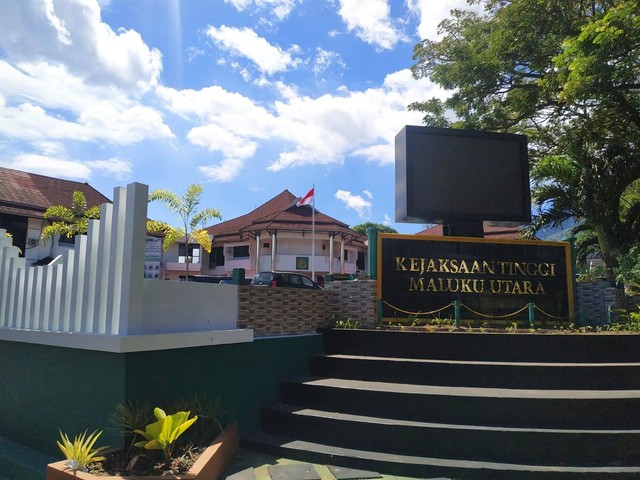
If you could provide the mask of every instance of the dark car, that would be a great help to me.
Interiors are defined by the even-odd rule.
[[[323,290],[323,288],[315,282],[304,275],[295,273],[267,272],[261,272],[253,277],[250,285],[262,286],[300,288]]]
[[[222,279],[227,277],[218,277],[207,275],[193,275],[189,274],[189,282],[204,283],[216,283],[214,284],[220,283]],[[179,275],[179,281],[186,281],[186,275]]]

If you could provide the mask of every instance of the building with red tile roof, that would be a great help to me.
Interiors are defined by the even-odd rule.
[[[73,191],[80,191],[85,195],[88,207],[104,204],[111,201],[87,183],[78,182],[40,175],[12,169],[0,167],[0,227],[8,231],[13,237],[14,245],[20,248],[27,261],[34,262],[57,252],[51,252],[51,244],[41,245],[39,240],[42,228],[47,222],[44,218],[44,213],[48,207],[59,205],[71,207],[72,203]]]
[[[211,226],[206,229],[213,237],[213,248],[211,254],[188,252],[201,260],[197,273],[218,276],[229,276],[234,268],[243,268],[248,278],[261,271],[287,271],[298,272],[310,276],[314,273],[316,278],[327,274],[354,273],[365,268],[366,237],[351,230],[347,224],[315,210],[315,255],[312,259],[312,244],[313,210],[311,205],[295,206],[300,198],[285,190],[249,213]],[[165,278],[173,278],[184,270],[184,266],[170,261],[170,254],[166,253]]]

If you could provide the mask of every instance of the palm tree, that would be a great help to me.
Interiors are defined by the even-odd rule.
[[[189,244],[198,243],[207,253],[211,252],[212,240],[207,231],[203,229],[208,221],[216,218],[221,220],[221,215],[217,209],[209,208],[198,211],[197,207],[200,203],[200,199],[202,192],[202,186],[198,184],[191,184],[182,198],[169,190],[157,189],[150,193],[148,201],[162,201],[171,212],[179,216],[182,224],[182,228],[176,228],[166,223],[157,221],[149,221],[147,225],[148,231],[155,231],[164,233],[163,249],[166,250],[181,238],[185,238],[186,260],[186,279],[189,280]]]
[[[63,206],[51,206],[45,210],[44,217],[52,222],[42,230],[41,238],[41,242],[45,243],[56,234],[70,238],[76,235],[86,233],[88,228],[89,219],[99,219],[100,215],[100,206],[94,206],[88,209],[85,195],[80,191],[73,191],[72,204],[71,208]]]
[[[628,160],[629,152],[624,146],[611,144],[599,148],[582,139],[565,146],[565,154],[545,156],[532,167],[531,176],[533,182],[532,199],[538,209],[530,226],[524,230],[524,237],[530,237],[544,227],[555,227],[572,218],[578,221],[578,230],[586,234],[584,245],[593,247],[593,242],[585,241],[590,237],[597,240],[597,247],[604,261],[607,278],[613,279],[618,257],[632,245],[640,240],[640,202],[637,195],[629,195],[629,190],[640,176],[640,164],[630,169]]]

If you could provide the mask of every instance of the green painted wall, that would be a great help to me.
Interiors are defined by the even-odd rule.
[[[155,404],[184,394],[205,393],[212,399],[218,399],[226,412],[225,421],[238,420],[242,433],[258,428],[259,409],[262,405],[278,400],[278,381],[288,378],[308,374],[308,356],[322,351],[321,335],[309,335],[258,339],[251,343],[120,354],[54,347],[0,340],[0,435],[43,452],[58,455],[56,443],[59,428],[70,435],[97,429],[105,430],[99,443],[119,447],[120,440],[116,433],[108,430],[107,418],[114,410],[116,404],[125,400],[147,400]]]

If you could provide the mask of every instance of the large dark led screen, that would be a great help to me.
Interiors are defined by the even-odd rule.
[[[441,223],[445,220],[478,220],[516,222],[528,222],[531,218],[527,147],[526,136],[463,130],[407,126],[396,136],[396,220]]]

